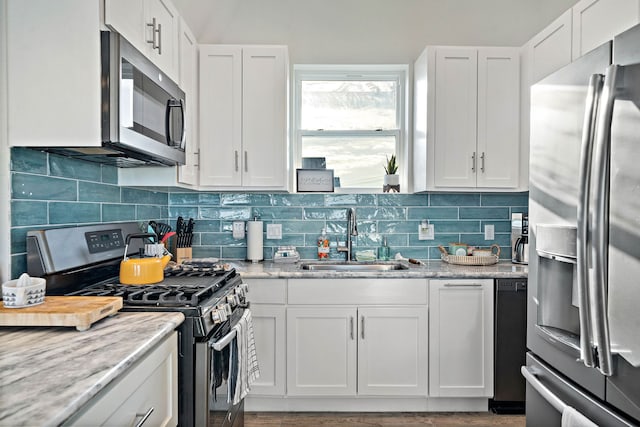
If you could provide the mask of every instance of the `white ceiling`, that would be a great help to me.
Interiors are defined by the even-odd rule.
[[[257,44],[288,44],[292,63],[412,63],[426,45],[497,45],[520,46],[563,12],[575,4],[577,0],[173,0],[200,43]]]

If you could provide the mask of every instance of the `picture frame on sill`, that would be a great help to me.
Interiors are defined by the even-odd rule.
[[[334,169],[296,169],[296,184],[297,192],[334,192]]]

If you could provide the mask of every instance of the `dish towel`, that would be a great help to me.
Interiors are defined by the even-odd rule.
[[[232,345],[232,355],[231,360],[236,366],[231,370],[236,372],[236,380],[234,385],[232,381],[228,383],[233,384],[233,388],[229,390],[230,403],[237,404],[249,393],[251,387],[260,376],[258,361],[256,353],[251,311],[246,308],[241,318],[233,328],[236,332],[235,346]]]
[[[567,405],[562,412],[561,427],[598,427],[598,425],[594,423],[585,416],[572,407]]]

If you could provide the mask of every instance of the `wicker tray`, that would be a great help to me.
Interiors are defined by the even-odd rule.
[[[470,256],[450,255],[443,246],[439,246],[441,253],[441,259],[445,262],[452,264],[460,265],[481,266],[491,265],[496,264],[499,260],[499,254],[494,254],[487,256]]]

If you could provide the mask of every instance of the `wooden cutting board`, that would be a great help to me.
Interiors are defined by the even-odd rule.
[[[123,306],[122,297],[76,296],[46,296],[44,303],[35,306],[22,308],[7,308],[0,305],[0,326],[74,326],[79,332],[89,329],[93,323],[118,311]]]

